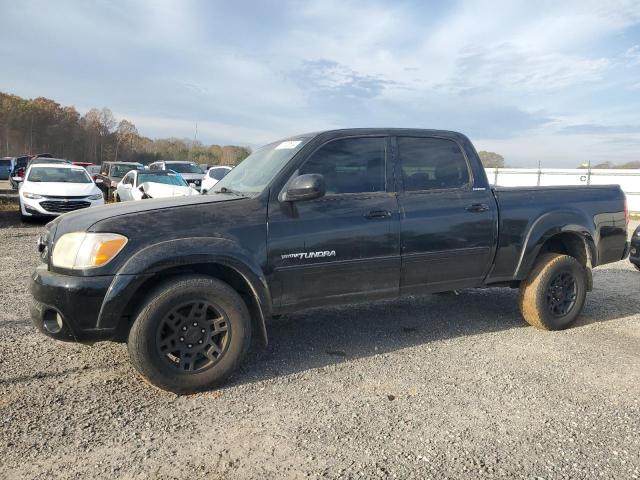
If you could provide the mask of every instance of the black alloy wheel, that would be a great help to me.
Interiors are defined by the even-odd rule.
[[[205,300],[198,300],[182,304],[172,310],[162,319],[158,330],[156,342],[158,354],[172,367],[182,372],[189,373],[197,373],[202,372],[214,366],[227,350],[232,335],[231,325],[221,308]]]
[[[552,314],[557,317],[562,317],[568,314],[575,305],[577,296],[577,290],[575,277],[568,271],[564,271],[557,274],[549,283],[545,295],[547,307]]]

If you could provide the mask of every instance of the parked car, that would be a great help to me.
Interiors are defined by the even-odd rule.
[[[12,171],[9,179],[10,185],[12,189],[17,190],[20,184],[23,180],[28,164],[29,160],[31,157],[27,155],[24,156],[16,157],[14,159]]]
[[[630,252],[630,262],[634,265],[636,269],[640,270],[640,225],[635,230],[633,234],[631,239]]]
[[[172,171],[139,171],[135,170],[129,172],[118,184],[115,194],[115,199],[117,202],[122,201],[137,200],[195,195],[201,194],[187,183],[179,174]]]
[[[85,168],[91,166],[98,166],[91,162],[89,162],[73,161],[72,164],[75,165],[85,167]]]
[[[102,193],[90,177],[84,168],[63,163],[38,164],[28,167],[25,178],[19,189],[19,200],[20,212],[22,219],[28,219],[33,217],[54,216],[75,210],[103,204],[104,202]]]
[[[200,191],[204,173],[197,163],[186,161],[158,161],[160,162],[155,162],[149,165],[149,171],[162,170],[171,170],[181,175],[189,184],[193,184],[194,188]]]
[[[267,324],[272,316],[308,308],[478,287],[519,287],[523,319],[537,328],[552,330],[567,328],[579,315],[592,284],[591,268],[626,258],[628,214],[620,186],[491,188],[473,144],[464,135],[447,131],[408,129],[347,129],[299,136],[258,148],[205,195],[123,203],[66,216],[49,223],[39,242],[42,263],[32,276],[32,320],[43,333],[57,339],[93,342],[100,340],[127,341],[131,364],[154,385],[178,393],[196,392],[218,385],[240,364],[255,334],[267,343]],[[94,257],[84,252],[101,252]]]
[[[96,181],[99,185],[105,195],[105,198],[112,199],[118,184],[127,173],[133,170],[142,170],[145,168],[142,164],[135,162],[105,162],[102,164],[101,171],[96,176]]]
[[[4,157],[0,159],[0,180],[7,180],[10,178],[13,167],[14,159],[13,157]]]
[[[231,171],[233,167],[225,166],[216,166],[208,169],[202,182],[201,190],[203,194],[207,193],[214,185]]]

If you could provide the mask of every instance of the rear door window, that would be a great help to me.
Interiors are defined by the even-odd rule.
[[[415,191],[453,189],[464,188],[470,184],[470,177],[466,159],[457,143],[449,139],[422,137],[397,137],[398,151],[405,191]]]

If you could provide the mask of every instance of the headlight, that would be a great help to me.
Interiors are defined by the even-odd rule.
[[[87,198],[90,200],[99,200],[103,198],[103,197],[101,193],[97,193],[99,194],[92,195]]]
[[[105,265],[117,255],[127,243],[128,239],[122,235],[109,233],[96,233],[74,232],[62,235],[55,243],[52,255],[52,264],[57,267],[72,269],[87,269],[99,267]]]
[[[24,197],[30,199],[39,199],[43,198],[42,195],[26,192],[21,192],[23,196]]]

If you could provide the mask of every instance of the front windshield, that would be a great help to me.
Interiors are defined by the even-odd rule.
[[[139,185],[146,182],[157,183],[176,186],[188,186],[185,180],[180,176],[176,174],[160,174],[147,173],[143,174],[138,174],[138,183]]]
[[[32,182],[38,182],[47,183],[51,182],[64,183],[91,183],[92,181],[84,169],[76,169],[56,167],[32,167],[29,174],[27,181]]]
[[[203,172],[201,168],[197,165],[193,163],[174,163],[166,162],[166,168],[174,171],[178,173],[183,173],[202,174]]]
[[[123,177],[129,172],[133,170],[141,170],[142,167],[134,165],[112,165],[110,173],[110,176],[117,177]]]
[[[237,166],[232,169],[228,174],[215,185],[214,189],[208,191],[207,194],[229,191],[236,193],[252,195],[262,192],[265,188],[287,163],[306,143],[310,138],[303,137],[298,139],[272,143],[258,149],[250,155]]]

